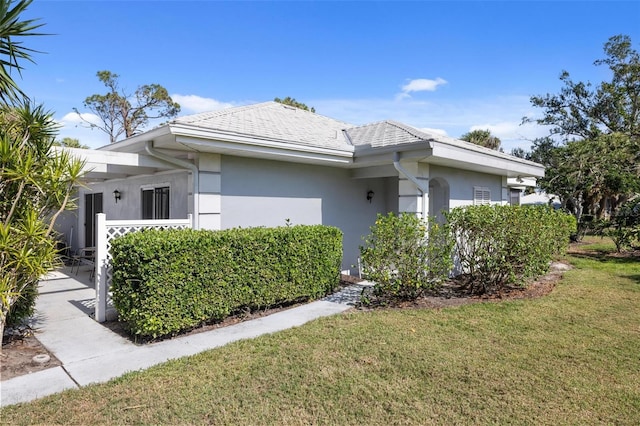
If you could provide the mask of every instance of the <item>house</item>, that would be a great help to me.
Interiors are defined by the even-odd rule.
[[[274,102],[256,104],[181,117],[151,130],[97,150],[73,150],[87,161],[89,186],[80,190],[78,211],[74,227],[74,247],[93,246],[94,213],[104,212],[108,219],[184,218],[192,213],[194,228],[206,229],[261,226],[282,226],[288,221],[293,224],[321,224],[337,226],[344,232],[344,269],[352,269],[359,255],[359,247],[378,213],[409,212],[424,216],[430,215],[442,220],[442,212],[455,207],[473,204],[516,202],[522,180],[544,176],[544,167],[538,164],[452,138],[425,132],[392,120],[357,126]]]

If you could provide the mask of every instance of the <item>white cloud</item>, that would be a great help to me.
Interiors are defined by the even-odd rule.
[[[58,122],[64,125],[82,125],[89,126],[89,123],[96,125],[101,124],[101,120],[97,115],[90,113],[82,113],[70,112],[63,116],[62,119]]]
[[[60,139],[67,137],[78,139],[81,144],[89,146],[91,148],[96,148],[109,144],[109,138],[107,134],[96,128],[91,128],[90,123],[97,125],[101,123],[100,119],[97,115],[89,113],[81,113],[83,119],[87,120],[89,123],[84,121],[74,112],[69,112],[60,119],[56,120],[60,127],[58,137]]]
[[[180,104],[182,111],[186,111],[190,113],[198,113],[218,110],[234,106],[234,104],[232,103],[223,102],[210,98],[201,97],[196,95],[186,95],[174,94],[170,96],[174,101]]]
[[[434,80],[430,79],[415,79],[411,80],[406,84],[402,87],[402,91],[405,96],[412,92],[425,91],[435,91],[437,88],[439,86],[447,83],[447,81],[439,77]]]

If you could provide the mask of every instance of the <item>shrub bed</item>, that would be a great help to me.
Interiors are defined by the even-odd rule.
[[[500,290],[506,285],[524,285],[527,280],[544,274],[547,270],[552,257],[567,248],[571,234],[577,230],[574,216],[543,206],[516,206],[486,205],[457,208],[447,214],[449,225],[456,240],[455,248],[457,272],[464,274],[472,293],[483,293]]]
[[[112,292],[115,307],[131,333],[146,338],[175,334],[203,323],[222,319],[239,310],[255,309],[317,298],[327,294],[338,284],[342,253],[342,233],[336,227],[319,226],[293,226],[274,228],[253,228],[218,231],[171,230],[147,230],[128,234],[113,241],[111,250],[113,269]]]

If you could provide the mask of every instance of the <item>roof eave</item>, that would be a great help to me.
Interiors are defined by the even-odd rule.
[[[448,144],[440,144],[436,143],[434,146],[433,155],[428,162],[436,164],[449,165],[453,166],[458,165],[464,165],[464,168],[468,170],[504,175],[508,177],[528,177],[537,178],[544,177],[545,169],[543,165],[491,150],[481,150],[470,149],[467,147]]]
[[[173,144],[155,144],[160,148],[173,148],[179,146],[193,152],[205,152],[288,161],[318,164],[348,165],[353,163],[353,147],[346,145],[341,148],[331,148],[315,146],[269,138],[264,138],[230,132],[219,131],[181,124],[172,125],[172,131],[175,137]]]

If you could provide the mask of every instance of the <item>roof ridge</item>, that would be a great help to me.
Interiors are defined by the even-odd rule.
[[[254,109],[262,108],[276,102],[270,101],[258,103],[253,103],[245,105],[233,106],[215,110],[201,112],[178,117],[171,121],[174,123],[191,123],[195,121],[206,119],[215,116],[221,116],[233,114],[244,111]]]
[[[430,136],[425,132],[423,132],[415,128],[393,120],[385,120],[386,123],[406,132],[419,139],[425,140],[434,139]]]

